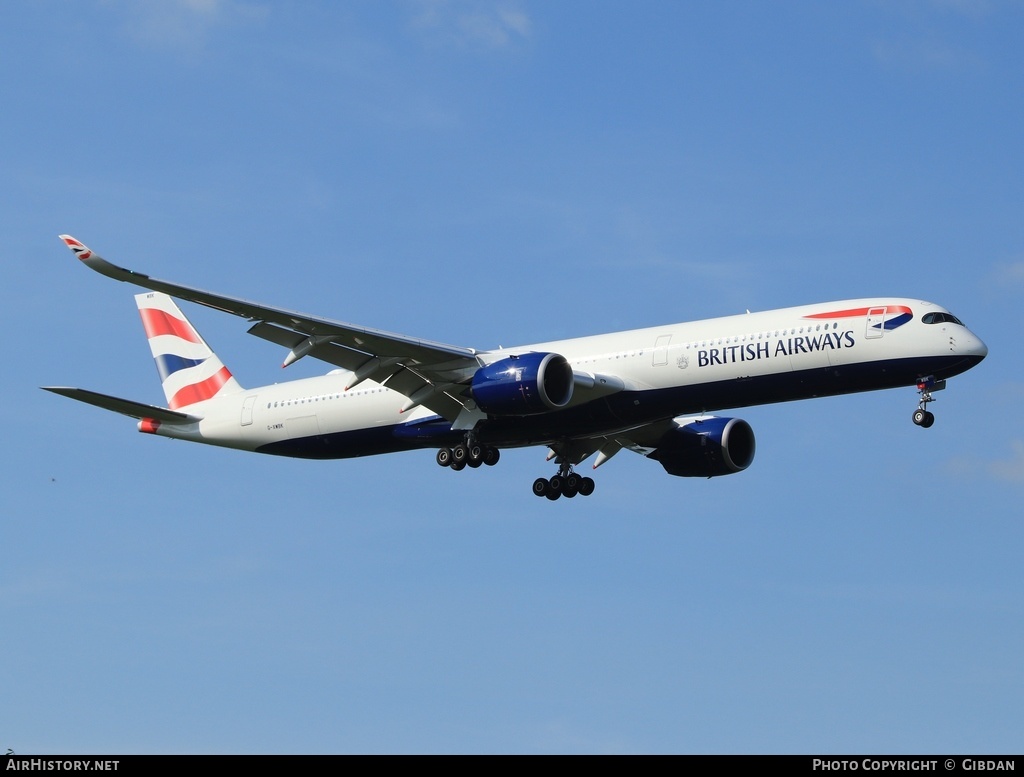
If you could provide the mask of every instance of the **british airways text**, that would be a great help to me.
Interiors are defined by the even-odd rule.
[[[822,350],[834,350],[853,347],[855,342],[852,330],[847,331],[797,336],[779,339],[775,344],[774,354],[768,342],[740,344],[706,349],[698,351],[698,367],[727,364],[757,360],[770,357],[787,356],[802,353],[809,353]]]

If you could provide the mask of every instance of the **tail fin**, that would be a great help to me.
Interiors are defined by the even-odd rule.
[[[239,392],[243,389],[186,318],[170,296],[157,292],[146,292],[135,297],[153,356],[155,360],[169,408],[175,410],[224,394]]]

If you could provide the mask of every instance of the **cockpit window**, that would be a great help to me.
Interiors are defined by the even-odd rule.
[[[951,323],[963,326],[962,322],[950,313],[938,312],[930,312],[923,315],[922,320],[923,323],[928,324]]]

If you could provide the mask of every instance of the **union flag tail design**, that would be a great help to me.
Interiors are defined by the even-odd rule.
[[[88,261],[93,255],[90,249],[73,237],[69,235],[61,235],[60,237],[72,251],[76,257],[83,261]]]
[[[239,392],[243,389],[186,318],[170,296],[162,293],[148,292],[135,296],[149,344],[155,361],[169,408],[175,410],[207,400],[219,395]]]

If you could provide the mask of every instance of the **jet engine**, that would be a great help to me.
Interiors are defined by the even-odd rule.
[[[472,381],[472,395],[479,408],[488,414],[497,415],[530,415],[544,413],[565,407],[572,397],[574,382],[573,370],[564,356],[553,353],[530,352],[523,354],[510,356],[479,369],[474,375]]]
[[[675,426],[663,435],[656,449],[647,457],[660,462],[669,474],[685,477],[711,477],[736,473],[746,469],[753,461],[755,450],[755,438],[750,424],[740,419],[706,416],[702,417],[682,417],[674,419]]]

